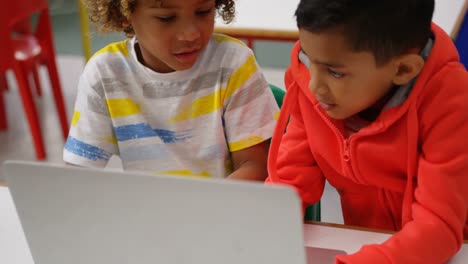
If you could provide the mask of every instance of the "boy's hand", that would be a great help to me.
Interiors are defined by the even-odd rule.
[[[242,150],[236,151],[231,153],[234,167],[234,172],[227,177],[228,179],[249,180],[264,181],[268,175],[267,170],[267,163],[268,149],[269,145],[267,140],[263,142],[258,144]]]

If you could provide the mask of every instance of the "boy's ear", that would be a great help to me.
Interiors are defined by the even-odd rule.
[[[396,63],[396,73],[393,79],[393,83],[396,85],[403,85],[409,82],[419,74],[424,66],[424,60],[419,54],[409,53],[411,54],[406,54],[397,59]]]
[[[129,27],[131,24],[130,18],[124,18],[122,22],[122,26],[125,28]]]

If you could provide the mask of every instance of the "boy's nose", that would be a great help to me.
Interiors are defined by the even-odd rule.
[[[200,32],[195,24],[188,24],[183,26],[182,27],[178,35],[178,39],[182,41],[193,41],[199,38],[200,36]]]
[[[319,76],[315,75],[312,75],[309,84],[309,89],[315,94],[323,94],[327,93],[327,88],[325,84],[320,80]]]

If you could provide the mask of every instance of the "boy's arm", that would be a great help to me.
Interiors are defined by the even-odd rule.
[[[118,153],[117,142],[116,143],[111,118],[106,103],[102,79],[99,65],[97,63],[99,58],[95,57],[87,63],[79,81],[77,95],[75,103],[74,112],[68,137],[64,147],[63,155],[63,159],[66,163],[86,167],[105,167],[112,155]]]
[[[464,232],[468,235],[466,228],[468,201],[468,130],[468,112],[466,106],[468,99],[468,92],[466,85],[468,81],[468,74],[451,75],[452,84],[459,84],[458,87],[447,87],[436,80],[432,81],[435,87],[426,87],[434,92],[421,99],[423,103],[418,114],[421,121],[419,132],[422,140],[417,172],[417,185],[415,189],[410,221],[406,223],[402,229],[381,245],[374,245],[366,246],[353,255],[339,257],[338,263],[444,263],[458,251],[463,241]]]
[[[227,177],[228,179],[245,180],[249,180],[264,181],[267,176],[267,166],[268,144],[268,140],[258,144],[238,151],[231,152],[233,162],[234,172]]]
[[[269,184],[283,184],[293,186],[300,196],[303,203],[303,209],[310,205],[315,203],[320,200],[324,189],[325,179],[321,171],[317,165],[309,147],[306,130],[305,130],[301,112],[298,106],[299,100],[306,99],[299,96],[295,100],[292,105],[288,123],[284,136],[281,138],[275,136],[280,134],[284,131],[284,127],[278,126],[276,128],[279,132],[275,134],[270,151],[268,163],[269,175],[266,181]],[[298,90],[293,91],[292,89],[299,89],[299,87],[290,87],[291,82],[289,70],[286,74],[286,84],[289,88],[287,93],[298,93]],[[276,143],[279,139],[281,141]],[[278,145],[280,147],[273,147]]]
[[[228,79],[226,87],[221,94],[224,109],[223,116],[223,122],[225,134],[225,138],[228,146],[234,171],[226,177],[229,179],[238,179],[264,181],[267,175],[268,139],[271,138],[276,122],[275,116],[280,111],[272,92],[255,59],[253,52],[242,45],[234,47],[239,50],[236,53],[236,58],[230,62],[234,64],[229,66],[235,69]]]

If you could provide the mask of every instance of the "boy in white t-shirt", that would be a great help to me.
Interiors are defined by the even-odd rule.
[[[112,155],[120,156],[124,169],[156,173],[253,180],[264,180],[267,175],[266,164],[269,140],[274,129],[278,107],[250,49],[236,39],[213,33],[216,11],[228,22],[234,17],[234,0],[121,0],[103,1],[87,0],[87,6],[92,20],[108,31],[124,31],[130,39],[109,45],[96,53],[87,64],[80,79],[72,124],[64,150],[64,160],[68,163],[81,166],[104,167]]]

